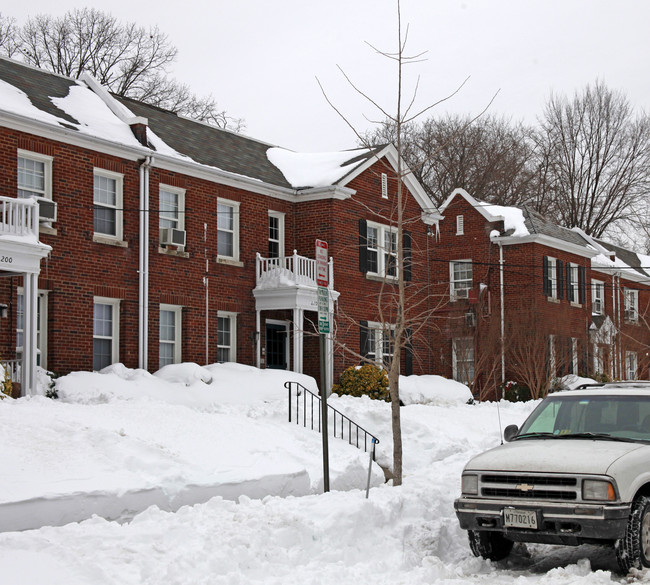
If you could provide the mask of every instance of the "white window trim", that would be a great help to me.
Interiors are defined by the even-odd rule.
[[[557,258],[548,256],[547,258],[548,264],[548,276],[551,283],[551,295],[547,298],[554,300],[558,300],[558,273]]]
[[[626,379],[631,380],[636,380],[638,373],[638,356],[636,352],[626,351],[625,357],[625,361]],[[633,364],[633,368],[629,367]]]
[[[377,251],[377,272],[368,270],[367,274],[373,275],[392,280],[397,280],[399,273],[399,268],[397,265],[397,253],[394,254],[396,269],[395,267],[396,276],[388,275],[385,272],[385,247],[384,249],[385,233],[388,232],[393,233],[397,238],[398,228],[370,221],[367,221],[367,229],[373,228],[377,230],[377,248],[371,248],[367,245],[367,250]]]
[[[233,208],[233,256],[228,256],[217,253],[217,258],[222,260],[238,262],[240,257],[239,244],[240,220],[239,222],[240,214],[240,202],[235,201],[222,198],[217,198],[217,211],[218,209],[218,205],[225,205]],[[217,233],[220,231],[217,223]],[[218,243],[217,245],[217,252],[218,250]]]
[[[464,217],[462,214],[456,216],[456,235],[464,235]]]
[[[44,163],[44,191],[41,195],[37,195],[52,200],[52,170],[53,158],[54,157],[20,149],[17,150],[16,165],[18,162],[18,158],[23,158]],[[19,187],[17,183],[16,184],[17,191]]]
[[[579,295],[579,272],[578,265],[574,263],[566,263],[569,267],[569,275],[570,283],[572,291],[572,298],[568,299],[571,304],[575,305],[579,305],[580,296]]]
[[[111,305],[113,307],[112,316],[112,345],[111,347],[112,363],[119,363],[119,341],[120,329],[119,325],[120,319],[120,299],[95,296],[93,299],[93,340],[95,339],[94,328],[94,306],[97,304]],[[93,350],[92,358],[94,363],[94,352]]]
[[[452,339],[452,357],[453,379],[456,381],[469,385],[471,384],[473,380],[464,380],[463,377],[467,372],[459,372],[459,359],[457,345],[458,342],[469,342],[469,344],[472,349],[472,370],[475,376],[475,366],[474,341],[473,337],[460,337]],[[469,359],[462,359],[461,362],[469,362]]]
[[[238,312],[218,311],[217,318],[228,318],[230,321],[230,345],[228,346],[218,344],[218,338],[217,341],[217,350],[228,347],[230,351],[230,358],[229,362],[237,362],[237,318]],[[218,330],[218,323],[217,325],[217,332]]]
[[[388,354],[384,354],[384,331],[394,331],[395,326],[379,322],[367,322],[367,332],[373,331],[375,336],[374,351],[368,351],[367,356],[380,366],[383,366],[385,358],[391,359],[394,354],[394,345],[393,348],[393,352]]]
[[[592,297],[592,315],[604,315],[604,282],[598,280],[592,279],[591,283]]]
[[[159,186],[159,210],[160,208],[160,191],[165,191],[174,194],[178,196],[178,217],[177,224],[175,229],[185,230],[185,199],[186,191],[185,189],[176,187],[161,183]],[[159,226],[161,217],[160,215],[159,220]]]
[[[278,212],[270,210],[269,209],[268,214],[269,218],[273,217],[278,219],[279,229],[279,257],[285,257],[285,215],[287,215],[283,212]]]
[[[172,312],[174,316],[174,342],[163,341],[159,336],[159,347],[164,344],[168,344],[173,343],[173,364],[181,363],[182,359],[181,347],[182,331],[182,306],[166,304],[160,304],[159,310],[160,312],[167,311]],[[160,359],[160,353],[159,355],[159,361]]]
[[[571,357],[572,373],[577,376],[579,372],[578,353],[578,338],[572,337],[571,340]]]
[[[122,174],[95,167],[93,170],[93,207],[101,207],[113,209],[113,207],[103,204],[96,204],[94,197],[94,176],[100,176],[115,180],[116,188],[116,203],[114,208],[116,212],[116,235],[94,232],[96,238],[119,241],[123,241],[123,185],[124,175]],[[93,220],[94,223],[94,215]]]
[[[629,322],[634,323],[638,322],[638,290],[628,288],[624,288],[624,317],[625,321]]]
[[[467,299],[469,296],[469,292],[472,288],[473,284],[473,267],[471,259],[460,259],[456,260],[451,260],[449,264],[450,288],[450,300],[455,301],[461,299]],[[466,281],[455,281],[454,265],[459,264],[464,264],[470,264],[472,272],[472,281],[469,287],[457,287],[456,282],[468,282]],[[460,291],[468,291],[460,294],[457,293]]]
[[[549,358],[548,362],[549,364],[550,376],[554,379],[557,375],[556,347],[556,335],[552,334],[548,336],[548,344]]]

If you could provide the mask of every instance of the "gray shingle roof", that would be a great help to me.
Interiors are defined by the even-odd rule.
[[[539,234],[554,238],[565,242],[584,247],[588,247],[588,242],[577,232],[567,228],[557,225],[529,207],[524,205],[520,208],[524,211],[525,224],[531,234]]]

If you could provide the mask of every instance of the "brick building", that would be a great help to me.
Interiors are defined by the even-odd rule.
[[[526,207],[510,208],[484,204],[459,188],[441,205],[440,239],[435,246],[434,271],[436,280],[448,286],[448,303],[439,310],[444,315],[432,336],[440,350],[440,362],[434,366],[438,372],[473,385],[474,393],[490,393],[504,380],[527,382],[534,376],[548,386],[554,377],[570,373],[586,376],[603,376],[622,379],[648,379],[650,335],[646,319],[650,301],[650,258],[590,237],[580,230],[560,227]]]
[[[379,356],[391,347],[381,323],[377,301],[395,285],[390,273],[396,250],[395,204],[397,155],[393,146],[318,155],[298,154],[127,99],[116,99],[90,77],[74,80],[0,58],[0,231],[0,251],[9,256],[9,241],[25,252],[35,245],[41,273],[31,277],[18,262],[1,264],[0,301],[5,307],[0,324],[0,358],[7,364],[24,359],[61,374],[76,370],[96,370],[115,362],[154,371],[168,363],[230,361],[308,373],[318,378],[319,362],[314,248],[316,238],[329,243],[329,302],[335,334],[328,339],[328,384],[361,353]],[[410,223],[404,238],[409,264],[428,243],[427,233],[439,217],[414,177],[406,175],[405,211]],[[414,335],[402,371],[425,372],[411,357],[427,345]],[[408,276],[415,291],[424,288],[427,268],[414,260]],[[38,219],[38,225],[6,213],[19,204]],[[38,349],[30,356],[30,340]]]

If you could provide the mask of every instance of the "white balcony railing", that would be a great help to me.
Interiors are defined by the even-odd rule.
[[[0,197],[0,235],[31,236],[38,238],[39,232],[39,209],[37,201],[31,198],[25,199],[20,199],[4,197]]]
[[[317,287],[316,272],[316,260],[300,256],[294,249],[294,255],[275,258],[264,258],[258,253],[256,257],[256,282],[257,288],[280,288],[298,285]],[[333,289],[333,265],[331,257],[328,262],[329,288]]]

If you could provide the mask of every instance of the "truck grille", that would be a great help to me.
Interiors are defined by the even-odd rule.
[[[480,476],[480,492],[483,497],[529,500],[575,501],[579,499],[579,485],[576,477],[556,475],[497,474],[493,473]]]

